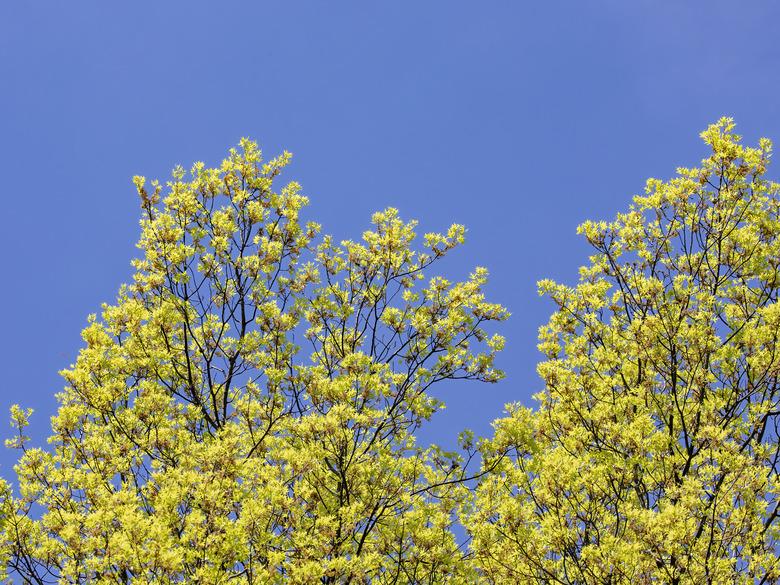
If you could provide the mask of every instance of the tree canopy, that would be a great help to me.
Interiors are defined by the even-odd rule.
[[[361,241],[336,242],[329,236],[318,238],[319,225],[301,222],[298,214],[307,201],[295,181],[276,188],[277,178],[291,158],[287,153],[264,163],[255,143],[244,139],[217,169],[197,162],[188,175],[178,167],[166,187],[134,177],[144,210],[133,283],[123,287],[115,304],[103,306],[101,317],[91,316],[77,362],[61,373],[66,380],[48,449],[30,447],[23,433],[29,413],[17,407],[12,412],[19,435],[10,444],[24,451],[17,467],[19,497],[5,500],[5,536],[8,567],[31,583],[191,583],[437,582],[454,577],[462,556],[451,530],[465,472],[460,455],[416,445],[413,432],[442,405],[429,393],[432,386],[448,379],[496,381],[503,375],[492,363],[504,340],[483,330],[486,322],[504,320],[507,311],[483,298],[486,271],[480,267],[462,283],[428,275],[439,260],[464,241],[464,227],[455,224],[444,233],[426,233],[422,246],[415,247],[415,222],[404,222],[393,208],[375,214]]]
[[[492,331],[509,313],[485,298],[486,269],[478,268],[464,281],[449,281],[434,266],[465,240],[463,225],[416,238],[416,225],[391,208],[375,214],[360,241],[336,241],[299,217],[308,200],[294,181],[277,186],[290,154],[264,162],[255,143],[244,139],[216,169],[197,162],[188,174],[178,166],[166,186],[134,177],[143,212],[134,277],[83,331],[84,347],[67,370],[48,448],[35,447],[25,435],[30,410],[12,408],[15,436],[6,443],[21,451],[15,483],[2,486],[2,563],[25,583],[374,583],[749,584],[780,582],[779,556],[780,304],[780,186],[764,178],[772,151],[769,139],[744,147],[731,119],[722,119],[701,134],[712,153],[696,168],[681,168],[669,182],[650,178],[644,194],[613,221],[584,222],[579,229],[594,251],[575,284],[538,283],[556,307],[539,336],[541,390],[534,409],[511,403],[488,439],[461,432],[458,453],[416,443],[415,434],[443,405],[430,391],[438,383],[459,379],[495,382],[504,376],[494,363],[505,339]]]
[[[649,179],[645,193],[612,222],[585,222],[579,229],[594,250],[574,287],[543,280],[538,286],[558,307],[540,333],[539,348],[546,358],[537,368],[544,383],[536,413],[514,405],[505,418],[496,422],[487,460],[501,459],[494,472],[478,487],[472,512],[463,519],[473,535],[474,560],[489,581],[500,583],[643,583],[698,584],[775,583],[780,580],[778,483],[780,394],[779,378],[780,292],[780,186],[764,178],[772,147],[764,138],[755,149],[742,146],[730,119],[723,119],[701,134],[713,153],[697,168],[679,168],[677,177],[667,182]]]

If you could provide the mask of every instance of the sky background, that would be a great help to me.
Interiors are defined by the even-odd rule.
[[[305,215],[339,238],[359,238],[373,211],[395,205],[405,218],[418,218],[421,232],[442,230],[455,221],[468,226],[467,243],[446,266],[450,276],[462,277],[478,264],[491,271],[490,298],[507,306],[514,315],[500,330],[509,340],[500,362],[508,377],[499,384],[453,383],[436,391],[448,404],[422,436],[448,445],[464,426],[486,435],[508,401],[529,404],[541,385],[535,373],[537,328],[547,320],[553,304],[536,294],[536,281],[548,277],[572,284],[589,251],[574,231],[584,219],[608,219],[625,209],[648,177],[670,178],[677,166],[694,165],[707,154],[697,134],[722,115],[733,116],[748,143],[764,136],[780,141],[780,81],[780,4],[775,2],[677,1],[490,1],[144,2],[81,2],[4,2],[0,4],[0,162],[2,201],[0,306],[2,310],[0,414],[15,402],[35,408],[30,435],[42,443],[63,384],[57,372],[75,360],[87,315],[113,299],[120,284],[129,280],[138,235],[139,203],[130,179],[135,174],[166,179],[175,164],[217,163],[242,135],[254,138],[269,156],[287,148],[296,156],[285,177],[298,179],[312,203]],[[15,453],[0,453],[0,475],[9,476]]]

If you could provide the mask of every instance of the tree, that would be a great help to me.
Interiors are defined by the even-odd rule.
[[[713,153],[697,168],[681,168],[671,181],[648,180],[645,194],[613,222],[586,222],[578,228],[595,251],[574,287],[543,280],[538,287],[558,305],[548,324],[540,329],[540,348],[546,359],[537,367],[544,384],[536,413],[515,404],[495,426],[495,436],[485,447],[486,465],[498,464],[480,484],[464,522],[471,533],[475,564],[487,581],[497,583],[649,583],[694,584],[776,583],[780,581],[778,480],[780,396],[780,303],[780,186],[764,178],[772,147],[766,138],[755,148],[743,147],[730,119],[723,119],[701,134]]]
[[[166,187],[135,176],[144,214],[133,283],[121,288],[117,301],[89,319],[78,361],[67,370],[48,449],[33,448],[23,433],[30,411],[12,409],[17,435],[10,445],[23,451],[17,467],[18,496],[5,498],[3,535],[8,568],[29,583],[230,583],[467,582],[469,578],[451,526],[469,479],[460,455],[415,445],[414,431],[443,405],[429,394],[431,387],[445,380],[466,379],[494,382],[503,375],[492,365],[504,339],[486,334],[484,323],[506,319],[505,309],[484,299],[485,269],[478,268],[466,281],[452,283],[438,275],[421,283],[434,264],[464,241],[463,226],[424,235],[424,250],[414,249],[415,222],[403,222],[393,208],[376,214],[360,242],[319,238],[319,225],[298,220],[307,201],[294,181],[277,190],[273,183],[290,159],[288,152],[264,164],[255,143],[244,140],[217,169],[196,162],[188,176],[179,166]],[[466,456],[474,455],[471,440],[465,435]]]

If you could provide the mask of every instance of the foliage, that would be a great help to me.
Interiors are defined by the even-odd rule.
[[[558,307],[540,333],[542,389],[537,410],[511,404],[488,441],[461,434],[461,454],[416,445],[415,432],[443,405],[430,394],[434,384],[455,378],[495,382],[503,376],[493,365],[504,338],[486,333],[486,323],[506,319],[506,310],[484,298],[486,272],[480,267],[462,283],[430,275],[431,267],[464,241],[465,228],[455,224],[444,234],[425,234],[421,251],[415,244],[415,222],[403,222],[394,208],[376,214],[360,242],[338,242],[298,218],[307,201],[296,182],[273,186],[290,154],[263,163],[257,145],[245,139],[218,168],[176,169],[167,187],[135,177],[144,213],[133,282],[82,333],[86,345],[68,370],[48,449],[34,448],[25,433],[31,411],[13,407],[15,434],[6,444],[21,451],[16,495],[2,483],[2,563],[28,583],[408,583],[721,584],[778,582],[780,423],[780,303],[780,186],[765,179],[772,144],[763,138],[755,149],[744,147],[729,118],[701,133],[712,154],[697,168],[681,168],[671,181],[648,180],[646,192],[612,222],[585,222],[579,229],[595,251],[574,287],[543,280],[539,287]],[[465,552],[455,536],[458,517],[471,539]],[[473,475],[468,464],[479,453],[482,469]]]
[[[546,357],[537,369],[545,384],[536,413],[515,405],[495,426],[495,436],[485,448],[486,465],[498,464],[477,489],[473,506],[463,519],[473,537],[474,561],[487,581],[498,583],[653,583],[694,584],[775,583],[780,581],[778,499],[780,331],[780,215],[779,186],[764,179],[772,144],[763,138],[756,148],[743,147],[730,119],[723,119],[701,134],[713,153],[697,168],[681,168],[671,181],[648,180],[646,193],[613,222],[587,222],[578,228],[595,251],[575,287],[542,280],[539,292],[550,296],[558,308],[540,332],[540,348]]]
[[[403,222],[393,208],[376,214],[360,242],[318,238],[319,226],[298,219],[307,201],[294,181],[276,190],[274,181],[291,158],[287,153],[264,164],[255,144],[245,139],[217,169],[197,162],[188,175],[178,167],[167,187],[135,177],[144,215],[133,284],[121,288],[117,301],[91,317],[77,362],[62,373],[66,380],[48,449],[34,448],[23,434],[29,413],[17,407],[12,414],[19,434],[8,444],[23,451],[17,468],[19,496],[5,499],[4,536],[10,570],[31,583],[190,583],[469,582],[451,527],[468,479],[461,456],[415,445],[413,432],[443,405],[430,395],[431,386],[449,379],[496,381],[503,375],[492,365],[504,339],[486,334],[483,324],[506,318],[505,309],[484,299],[485,270],[479,268],[463,283],[424,275],[464,239],[464,227],[454,224],[445,234],[425,234],[423,251],[414,248],[415,222]]]

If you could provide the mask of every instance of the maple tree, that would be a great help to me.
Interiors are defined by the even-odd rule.
[[[731,119],[722,119],[701,134],[712,153],[698,168],[681,168],[671,181],[649,180],[644,194],[612,222],[585,222],[579,229],[594,250],[574,287],[543,280],[539,287],[558,307],[540,333],[540,348],[546,359],[537,367],[544,384],[536,412],[515,404],[495,425],[495,436],[484,446],[486,466],[498,463],[480,484],[463,520],[473,537],[474,562],[485,579],[497,583],[645,583],[696,584],[772,583],[780,581],[778,480],[780,403],[780,336],[780,186],[765,178],[772,143],[763,138],[755,149],[743,146]]]
[[[18,497],[5,492],[3,540],[7,567],[29,583],[229,583],[438,582],[465,578],[462,553],[451,529],[468,475],[459,455],[416,445],[413,432],[443,405],[429,394],[433,385],[452,378],[496,382],[503,374],[492,365],[504,339],[485,333],[484,323],[505,319],[505,309],[484,299],[485,269],[479,268],[464,282],[451,282],[440,276],[426,277],[435,263],[464,241],[464,227],[455,224],[444,233],[425,233],[421,250],[415,247],[415,222],[403,222],[394,208],[375,214],[361,241],[338,242],[319,234],[319,226],[298,219],[306,200],[296,182],[275,186],[291,155],[286,153],[265,163],[255,143],[244,139],[216,169],[197,162],[189,174],[177,167],[167,187],[135,177],[144,212],[133,283],[121,288],[117,301],[90,318],[77,362],[62,373],[66,380],[48,449],[32,447],[24,434],[30,412],[15,406],[12,413],[18,435],[9,444],[23,451],[17,466]]]

